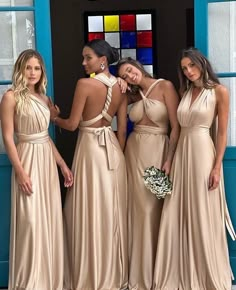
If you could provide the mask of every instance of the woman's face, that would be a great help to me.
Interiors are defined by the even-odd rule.
[[[85,70],[87,74],[96,73],[94,72],[99,72],[101,69],[101,63],[103,62],[102,59],[103,59],[102,57],[98,57],[95,53],[93,49],[90,48],[85,46],[82,53],[83,59],[82,65],[83,65]]]
[[[25,69],[25,77],[27,82],[27,86],[30,87],[34,87],[40,80],[42,73],[42,69],[38,59],[34,57],[32,57],[27,61]]]
[[[143,76],[141,71],[139,69],[132,65],[128,63],[125,63],[120,66],[118,74],[120,74],[118,75],[130,84],[135,85],[141,84],[140,83],[141,81]]]
[[[199,80],[201,77],[201,71],[197,65],[189,58],[188,57],[184,57],[183,59],[182,57],[181,64],[182,70],[184,75],[192,82]]]

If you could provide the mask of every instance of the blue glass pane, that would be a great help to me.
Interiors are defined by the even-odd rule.
[[[116,76],[117,72],[117,70],[116,65],[110,65],[109,68],[110,73],[115,76]]]
[[[137,60],[143,64],[144,65],[152,64],[153,62],[153,49],[151,48],[140,48],[138,49],[137,50]]]
[[[136,46],[136,32],[121,32],[121,48],[135,48]]]

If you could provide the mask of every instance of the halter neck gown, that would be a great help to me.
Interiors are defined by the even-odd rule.
[[[14,170],[12,171],[11,218],[10,253],[9,286],[8,290],[61,290],[63,286],[63,232],[62,211],[60,187],[57,167],[48,133],[48,128],[50,120],[50,112],[47,105],[31,94],[18,113],[15,113],[15,122],[17,125],[16,137],[17,141],[17,151],[24,169],[31,179],[34,193],[30,196],[26,196],[19,188]]]
[[[213,191],[208,191],[209,176],[214,164],[216,154],[214,144],[210,134],[210,130],[215,120],[216,98],[214,89],[203,89],[191,106],[192,90],[191,88],[183,97],[178,108],[177,115],[181,127],[181,131],[172,167],[173,190],[172,195],[165,198],[161,220],[154,277],[154,290],[231,290],[231,281],[232,275],[229,260],[225,224],[234,240],[235,234],[230,219],[226,203],[223,178],[222,173],[220,185]]]
[[[115,77],[109,78],[103,74],[99,74],[94,77],[108,87],[108,91],[106,100],[103,111],[96,117],[90,120],[80,122],[78,141],[76,146],[72,168],[74,175],[74,185],[67,193],[64,207],[65,227],[65,278],[64,289],[71,290],[121,289],[126,288],[128,279],[127,246],[127,185],[126,168],[124,156],[117,139],[111,127],[104,127],[98,128],[90,127],[98,120],[104,118],[111,123],[112,119],[107,112],[112,99],[112,87],[117,81]]]
[[[157,241],[159,229],[160,217],[162,209],[163,201],[158,199],[145,187],[143,177],[145,168],[153,165],[158,168],[162,168],[167,155],[169,139],[167,135],[169,121],[167,110],[165,104],[157,100],[148,97],[153,89],[163,79],[159,79],[154,82],[145,94],[140,90],[142,99],[132,105],[129,115],[130,119],[135,123],[133,132],[129,135],[125,152],[128,178],[128,206],[129,224],[128,228],[129,260],[129,289],[152,289],[153,276],[156,254]],[[142,119],[146,115],[154,124],[153,126],[137,125]]]

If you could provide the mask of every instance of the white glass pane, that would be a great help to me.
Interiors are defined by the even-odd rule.
[[[152,29],[151,18],[151,14],[146,14],[140,15],[142,14],[137,14],[136,16],[136,20],[137,30],[150,30]]]
[[[118,33],[105,33],[105,40],[112,46],[118,48],[120,48],[120,34]]]
[[[122,49],[121,52],[121,57],[123,58],[130,57],[134,59],[136,59],[136,49]]]
[[[220,78],[221,83],[225,85],[228,89],[230,93],[230,110],[228,128],[228,136],[227,145],[230,146],[236,146],[236,78]]]
[[[33,0],[0,0],[0,6],[33,6]]]
[[[153,65],[144,65],[144,69],[151,75],[153,76]]]
[[[209,50],[209,58],[216,72],[236,72],[236,1],[231,2],[227,2],[209,3],[208,8],[208,12],[209,30],[208,34]]]
[[[34,15],[32,11],[21,11],[17,12],[0,12],[0,33],[1,37],[0,46],[0,80],[7,80],[11,79],[13,65],[17,58],[20,52],[26,49],[31,48],[35,48],[34,20]]]
[[[103,16],[89,16],[88,19],[88,32],[103,32],[104,28],[103,30]]]
[[[6,91],[12,86],[10,85],[0,85],[0,104],[1,106],[1,101],[2,97],[5,92]],[[0,122],[0,153],[5,153],[5,149],[3,143],[2,137],[1,124],[1,120]]]

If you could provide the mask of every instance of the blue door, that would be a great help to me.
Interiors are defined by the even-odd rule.
[[[195,14],[195,46],[201,50],[210,60],[222,83],[227,86],[230,92],[230,110],[228,136],[227,148],[225,154],[223,163],[224,169],[224,177],[225,181],[226,195],[228,206],[234,227],[236,230],[236,188],[235,184],[236,178],[236,1],[220,0],[195,0],[194,12]],[[232,270],[236,278],[236,242],[234,242],[228,237],[229,252]]]
[[[11,87],[11,81],[12,69],[17,57],[21,51],[30,48],[37,49],[42,55],[46,65],[48,80],[48,89],[47,94],[53,96],[52,87],[52,69],[50,15],[50,0],[0,0],[0,33],[1,37],[0,46],[0,103],[4,91]],[[6,154],[2,139],[0,132],[0,287],[6,287],[8,283],[9,251],[10,216],[10,190],[11,166]]]

